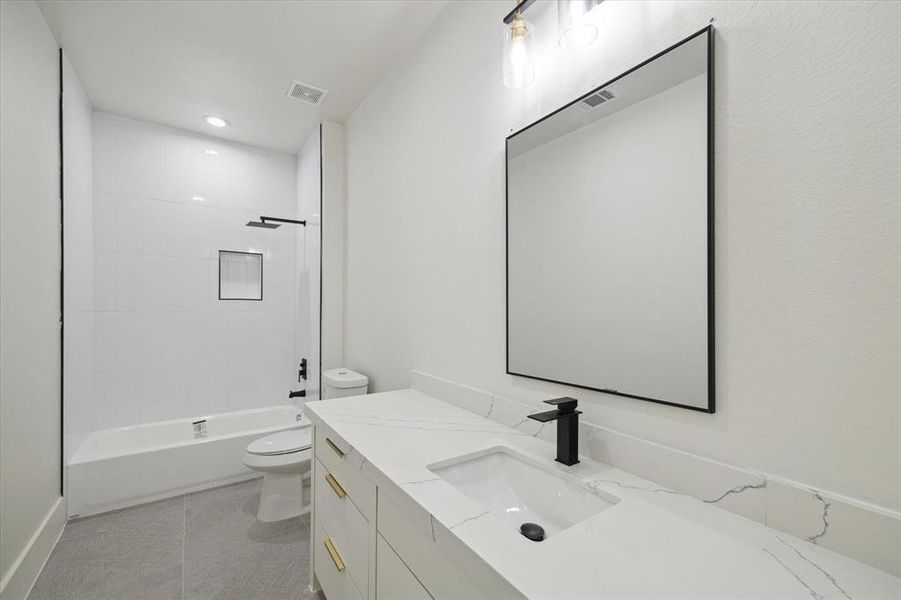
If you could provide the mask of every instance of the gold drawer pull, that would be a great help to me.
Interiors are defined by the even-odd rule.
[[[344,571],[346,567],[343,561],[329,538],[324,539],[324,544],[329,554],[335,565],[336,569],[340,572]]]
[[[344,458],[345,454],[338,446],[327,437],[326,436],[325,440],[327,444],[338,456]]]
[[[343,488],[337,481],[332,474],[328,473],[325,477],[325,479],[339,498],[343,498],[346,496],[346,492]]]

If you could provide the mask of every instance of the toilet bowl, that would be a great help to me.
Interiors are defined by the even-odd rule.
[[[260,521],[269,522],[278,521],[297,516],[310,510],[310,475],[312,451],[312,430],[310,425],[302,428],[283,431],[258,439],[248,445],[243,460],[244,465],[252,469],[263,473],[263,482],[257,517]]]

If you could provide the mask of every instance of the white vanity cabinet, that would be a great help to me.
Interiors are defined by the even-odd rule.
[[[376,598],[383,600],[431,600],[432,597],[402,560],[385,540],[381,534],[377,534]]]
[[[431,521],[418,522],[393,498],[370,481],[361,471],[366,459],[325,424],[316,424],[314,431],[313,486],[314,490],[312,573],[328,600],[402,600],[506,598],[521,597],[483,562],[463,551],[451,554],[436,543]]]
[[[314,433],[313,485],[314,493],[314,509],[311,524],[313,531],[313,570],[320,586],[329,600],[368,600],[374,597],[374,570],[376,487],[362,475],[350,457],[352,449],[325,426],[316,426]]]

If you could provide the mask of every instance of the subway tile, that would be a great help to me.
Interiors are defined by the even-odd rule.
[[[112,312],[99,312],[94,314],[94,353],[93,362],[97,370],[117,369],[119,362],[119,348],[118,344],[119,336],[119,314]]]
[[[141,413],[141,422],[149,423],[187,416],[185,406],[186,401],[185,378],[179,369],[158,368],[142,370],[138,373],[138,378]]]
[[[145,255],[175,257],[182,257],[185,253],[185,247],[184,236],[181,230],[183,226],[182,215],[182,206],[177,204],[160,200],[149,200],[146,204],[146,211],[139,225],[141,241],[140,253]]]
[[[94,151],[93,164],[93,181],[95,190],[103,192],[115,192],[117,185],[118,149],[115,138],[114,123],[108,114],[96,112],[93,115],[93,147]]]
[[[147,259],[143,256],[126,254],[116,254],[115,259],[115,311],[134,311],[145,310],[149,306],[154,306],[155,295],[158,291],[153,284],[152,278],[149,272]]]
[[[115,238],[115,252],[122,253],[140,254],[142,250],[143,225],[147,216],[147,201],[141,198],[117,195],[112,197],[115,204],[115,221],[112,227]]]
[[[179,233],[181,237],[180,245],[185,257],[205,260],[215,256],[219,250],[218,245],[220,222],[222,212],[205,206],[188,205],[180,206],[179,217]]]
[[[128,411],[128,406],[123,404],[120,394],[125,391],[121,389],[122,373],[117,369],[103,369],[95,371],[94,382],[94,397],[86,412],[85,417],[92,430],[110,428],[139,422],[139,418]]]
[[[117,207],[116,196],[109,193],[95,192],[93,210],[93,238],[94,250],[100,252],[116,252],[116,230],[117,220],[116,213]]]
[[[141,196],[150,199],[166,199],[166,172],[167,162],[166,141],[167,135],[157,129],[153,131],[135,131],[135,137],[140,145],[141,153]]]
[[[167,143],[166,152],[167,157],[166,186],[166,196],[168,200],[181,203],[200,203],[210,206],[229,206],[227,193],[231,176],[228,157],[221,152],[217,155],[206,154],[206,150],[210,149],[210,144],[201,139],[187,136],[171,136]]]
[[[116,254],[101,252],[95,252],[93,256],[93,294],[94,310],[98,312],[112,311],[116,309]]]
[[[94,310],[93,298],[94,294],[94,255],[91,245],[82,245],[76,246],[72,244],[65,251],[66,263],[64,273],[64,286],[65,310],[72,312],[90,312]]]

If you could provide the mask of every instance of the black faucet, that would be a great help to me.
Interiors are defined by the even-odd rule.
[[[528,418],[541,422],[546,422],[557,419],[557,454],[556,461],[568,466],[578,463],[578,416],[582,412],[576,409],[578,400],[569,396],[545,401],[545,403],[557,406],[557,410],[528,415]]]

